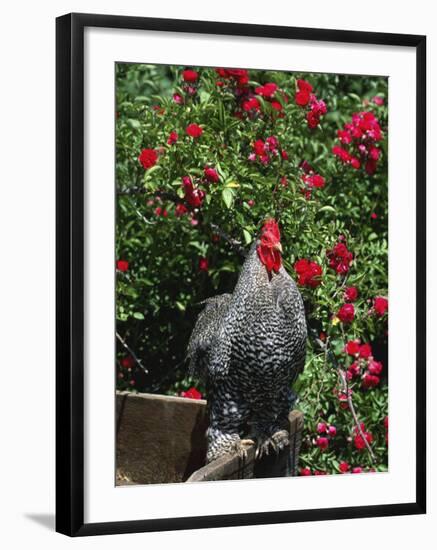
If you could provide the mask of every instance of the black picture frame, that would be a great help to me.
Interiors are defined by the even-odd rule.
[[[56,264],[57,276],[56,299],[56,462],[56,530],[70,536],[78,536],[249,525],[417,514],[426,513],[426,406],[425,402],[426,328],[426,130],[426,36],[242,24],[88,14],[68,14],[56,19],[56,149],[57,211]],[[416,86],[416,232],[416,434],[416,498],[414,502],[394,504],[305,510],[172,518],[100,523],[84,523],[84,276],[83,268],[84,242],[84,30],[87,26],[139,30],[271,38],[410,47],[415,49],[417,63]]]

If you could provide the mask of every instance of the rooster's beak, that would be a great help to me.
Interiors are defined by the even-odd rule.
[[[276,250],[277,250],[282,254],[283,251],[282,246],[280,242],[279,242],[275,245],[274,245],[273,249]]]

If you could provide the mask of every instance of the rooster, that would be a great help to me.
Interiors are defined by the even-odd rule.
[[[191,371],[206,375],[208,390],[209,422],[207,433],[207,463],[211,462],[225,454],[235,453],[245,457],[248,445],[256,444],[256,455],[258,459],[272,449],[277,453],[288,444],[287,418],[296,397],[291,386],[303,368],[305,360],[307,331],[303,301],[297,286],[282,265],[280,233],[276,220],[267,220],[262,226],[259,237],[254,241],[246,258],[233,293],[220,295],[207,299],[205,308],[199,315],[190,339],[187,352]]]

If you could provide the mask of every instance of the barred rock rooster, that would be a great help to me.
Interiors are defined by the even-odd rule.
[[[282,266],[280,234],[276,220],[267,220],[262,227],[259,238],[254,241],[242,268],[238,281],[232,294],[223,294],[206,300],[206,306],[199,316],[189,341],[187,353],[190,360],[191,371],[205,374],[208,386],[209,417],[207,463],[225,454],[237,452],[241,457],[246,455],[248,445],[256,444],[256,455],[258,459],[272,449],[277,453],[288,444],[287,418],[296,397],[291,386],[303,368],[305,360],[307,331],[303,301],[295,283]]]

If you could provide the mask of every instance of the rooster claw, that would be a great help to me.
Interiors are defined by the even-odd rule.
[[[246,459],[247,457],[247,450],[250,446],[255,445],[255,442],[251,439],[242,439],[237,442],[235,446],[235,451],[241,460],[242,459]]]
[[[272,435],[271,437],[266,438],[258,444],[255,455],[255,459],[260,459],[264,456],[269,456],[270,450],[271,448],[278,455],[289,443],[289,433],[285,430],[280,430]]]

